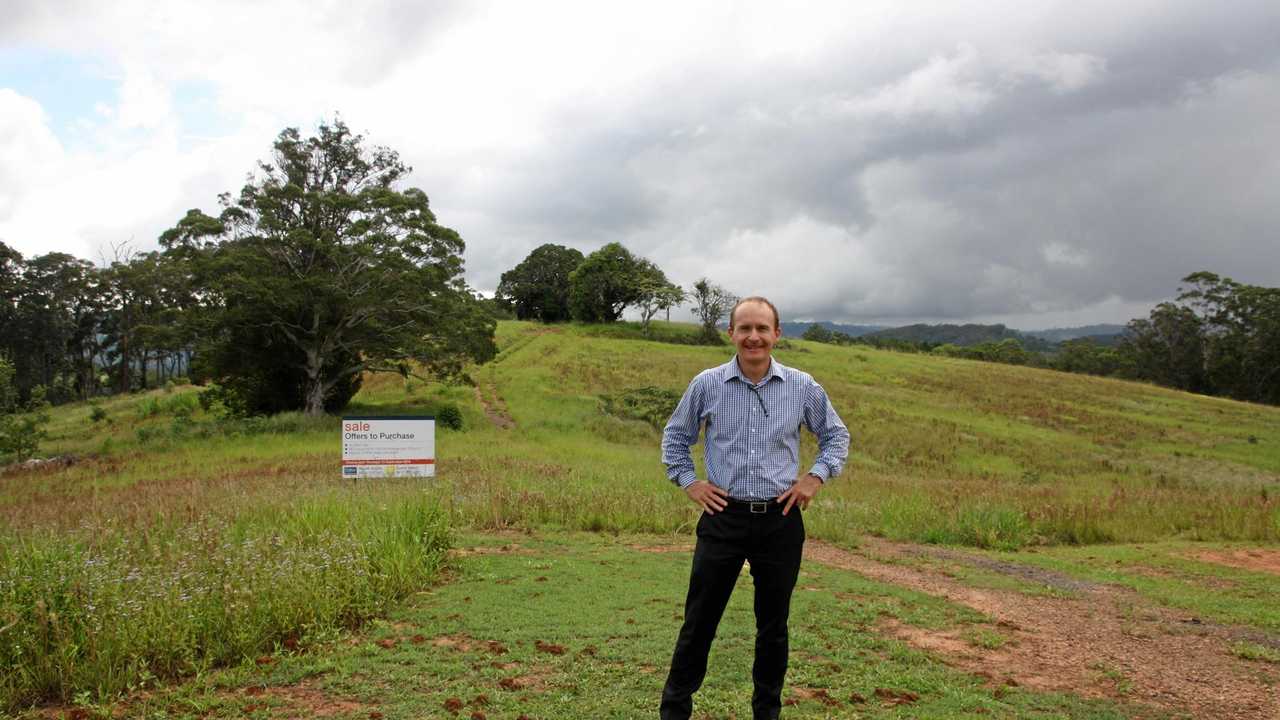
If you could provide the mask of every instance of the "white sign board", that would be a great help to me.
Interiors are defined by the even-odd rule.
[[[434,417],[394,416],[351,416],[342,418],[342,477],[348,478],[393,477],[434,477],[435,460],[434,431]]]

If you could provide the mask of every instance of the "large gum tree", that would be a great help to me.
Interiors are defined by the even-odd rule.
[[[494,321],[462,280],[464,242],[456,231],[439,224],[422,189],[397,187],[410,170],[388,147],[370,146],[338,119],[307,138],[293,128],[280,132],[269,160],[261,163],[237,196],[223,194],[218,218],[193,210],[160,238],[164,247],[187,262],[200,307],[193,315],[201,327],[198,356],[209,375],[239,391],[249,409],[265,412],[300,408],[313,415],[342,407],[357,388],[365,371],[407,371],[418,365],[437,375],[457,374],[467,360],[485,361],[494,355]]]

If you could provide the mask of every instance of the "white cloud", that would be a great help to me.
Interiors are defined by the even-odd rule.
[[[467,239],[469,280],[484,289],[540,242],[558,242],[587,250],[620,240],[686,283],[703,274],[740,292],[770,292],[788,314],[843,319],[1014,317],[1118,312],[1160,296],[1184,272],[1204,268],[1274,283],[1280,256],[1266,242],[1280,218],[1272,197],[1280,176],[1274,117],[1280,115],[1280,10],[1269,3],[1243,0],[1229,13],[1191,2],[964,3],[814,2],[793,6],[747,2],[621,4],[588,2],[430,4],[368,3],[356,14],[341,0],[162,4],[133,0],[105,4],[86,1],[53,13],[45,3],[17,4],[0,38],[88,59],[120,80],[114,104],[85,103],[74,140],[59,142],[35,100],[0,90],[0,236],[42,251],[56,247],[94,258],[98,243],[130,239],[145,248],[189,206],[213,210],[217,192],[235,189],[284,126],[309,128],[338,110],[352,127],[401,152],[442,219]],[[184,94],[195,84],[223,123],[197,138],[184,126]]]
[[[127,129],[139,128],[156,129],[167,123],[172,112],[169,89],[155,77],[145,64],[135,61],[129,61],[124,64],[124,76],[120,83],[118,104],[115,109],[106,113],[115,118],[121,127]]]
[[[1107,64],[1105,59],[1085,53],[1041,53],[1015,61],[1014,66],[1015,72],[1035,77],[1045,82],[1056,93],[1067,93],[1076,91],[1097,82],[1106,71]]]
[[[994,98],[994,94],[977,76],[979,65],[977,50],[972,45],[962,44],[954,53],[935,55],[923,66],[911,72],[905,77],[866,95],[849,101],[845,109],[852,114],[887,114],[901,119],[916,115],[956,116],[971,115],[980,111]]]
[[[63,157],[62,147],[47,125],[47,117],[39,103],[10,89],[0,87],[0,239],[11,244],[17,244],[17,238],[8,238],[3,223],[15,213],[33,188],[56,176]]]

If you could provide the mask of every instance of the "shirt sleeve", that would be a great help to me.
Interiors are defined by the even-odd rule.
[[[848,453],[850,438],[849,432],[831,403],[824,389],[814,380],[810,379],[806,391],[804,410],[804,423],[818,439],[819,453],[810,472],[825,482],[841,473]]]
[[[691,382],[664,429],[662,443],[662,459],[667,471],[668,478],[682,488],[686,488],[697,480],[694,462],[691,455],[691,446],[697,442],[701,421],[704,393],[701,375]]]

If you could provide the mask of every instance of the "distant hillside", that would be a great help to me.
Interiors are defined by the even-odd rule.
[[[1101,344],[1113,344],[1114,338],[1122,334],[1125,330],[1125,325],[1107,324],[1092,325],[1068,328],[1056,328],[1041,330],[1024,331],[1023,334],[1055,343],[1077,338],[1088,337]]]
[[[887,329],[887,326],[879,325],[852,325],[836,323],[828,321],[793,321],[781,323],[784,336],[793,337],[800,337],[812,324],[817,324],[835,332],[842,332],[852,337],[859,337],[871,333]]]
[[[956,325],[952,324],[915,324],[868,333],[866,337],[873,338],[904,340],[913,342],[948,343],[964,346],[976,345],[985,342],[998,342],[1005,339],[1015,339],[1024,342],[1028,339],[1017,331],[1000,324],[991,325],[973,324]]]

